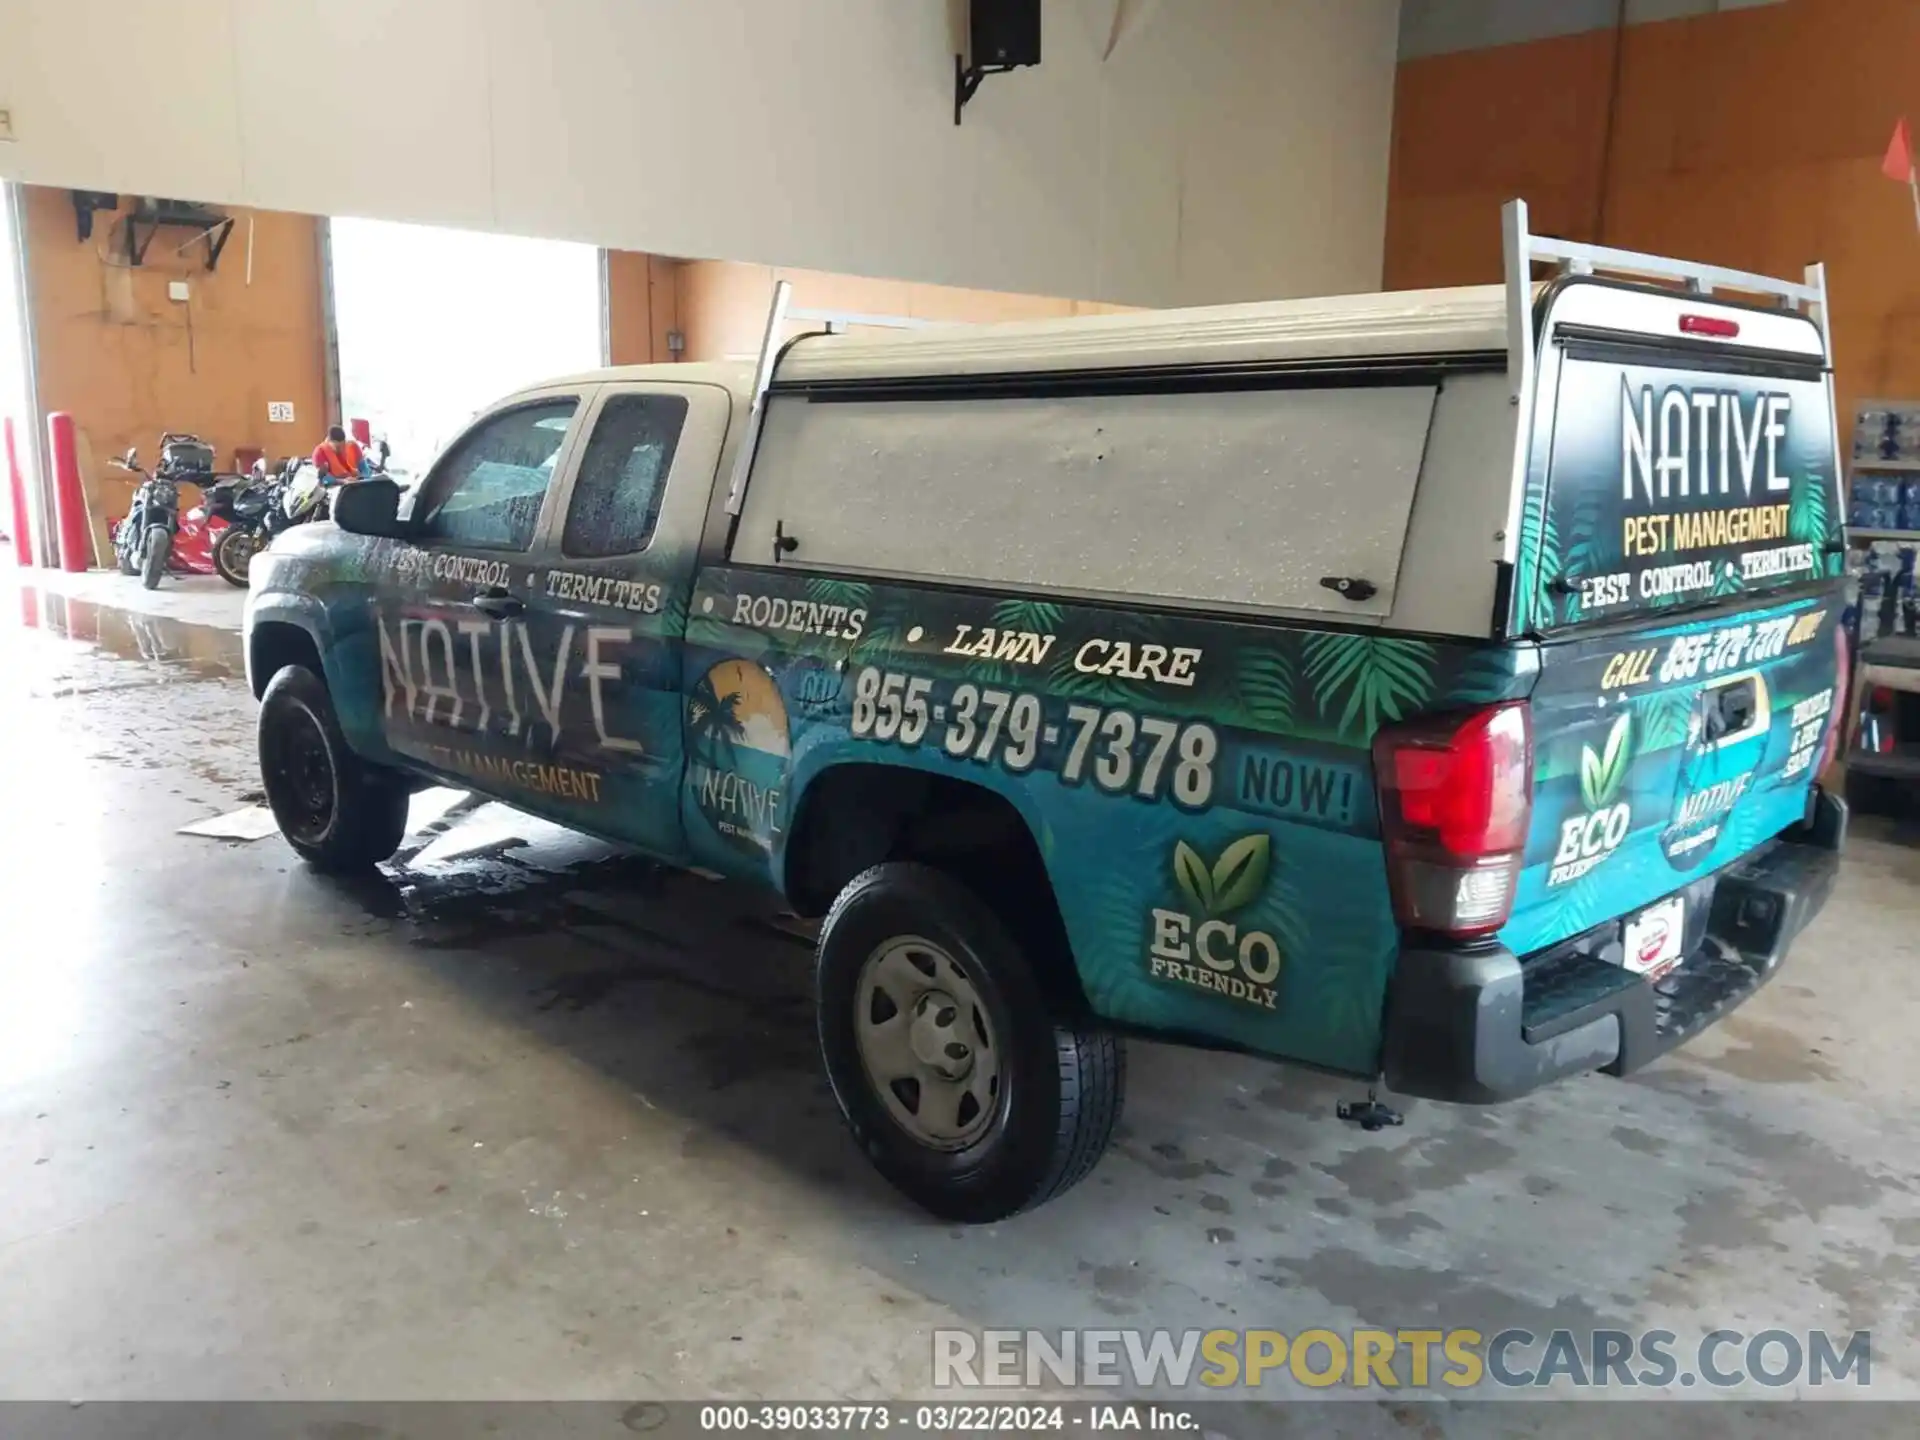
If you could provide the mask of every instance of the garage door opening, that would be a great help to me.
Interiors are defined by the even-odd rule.
[[[23,278],[17,240],[18,192],[14,185],[0,181],[0,438],[10,424],[16,457],[28,490],[37,483],[35,429],[28,380],[28,343]],[[24,530],[31,535],[31,527],[13,512],[6,453],[0,447],[0,534],[10,539]]]
[[[360,219],[334,219],[330,228],[342,406],[346,417],[366,417],[374,435],[389,439],[395,470],[418,475],[479,409],[526,384],[600,366],[603,352],[602,285],[599,251],[593,246]]]

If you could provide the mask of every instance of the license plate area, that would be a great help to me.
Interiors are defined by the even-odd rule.
[[[1676,893],[1626,918],[1622,933],[1623,950],[1621,962],[1626,971],[1655,981],[1685,958],[1687,933],[1687,896]]]

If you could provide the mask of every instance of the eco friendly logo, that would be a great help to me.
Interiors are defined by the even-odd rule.
[[[1271,838],[1256,832],[1229,843],[1210,866],[1185,840],[1175,842],[1171,866],[1175,886],[1186,903],[1182,909],[1153,908],[1149,944],[1150,975],[1271,1011],[1277,1009],[1276,985],[1284,963],[1279,944],[1269,932],[1241,925],[1227,918],[1255,903],[1265,891],[1271,865]]]
[[[1610,856],[1624,841],[1631,823],[1630,804],[1619,798],[1632,762],[1630,714],[1622,714],[1612,726],[1602,750],[1598,753],[1590,746],[1581,746],[1580,789],[1585,811],[1563,821],[1558,848],[1547,878],[1548,886],[1562,885],[1586,875]]]

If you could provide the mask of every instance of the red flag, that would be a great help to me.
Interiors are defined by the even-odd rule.
[[[1914,178],[1915,166],[1907,118],[1902,117],[1897,123],[1883,161],[1883,173],[1890,179],[1900,183],[1908,183]]]

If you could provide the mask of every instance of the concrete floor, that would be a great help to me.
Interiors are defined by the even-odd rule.
[[[1136,1044],[1123,1139],[1088,1183],[1035,1215],[972,1231],[929,1222],[874,1178],[842,1130],[814,1061],[804,948],[730,887],[657,868],[489,805],[417,832],[384,879],[344,886],[306,872],[276,838],[243,845],[176,835],[180,824],[236,807],[253,793],[252,703],[238,677],[238,595],[199,581],[144,597],[131,582],[87,580],[83,594],[179,610],[208,625],[127,616],[0,576],[0,792],[10,803],[0,854],[8,901],[0,973],[0,1399],[864,1397],[927,1393],[933,1326],[1428,1326],[1874,1330],[1874,1396],[1920,1398],[1920,1132],[1912,1108],[1920,1023],[1920,849],[1887,823],[1860,825],[1835,901],[1771,988],[1710,1035],[1630,1081],[1587,1078],[1499,1110],[1408,1104],[1405,1128],[1364,1135],[1331,1119],[1353,1087],[1235,1059]],[[1516,1406],[1419,1418],[1380,1403],[1345,1407],[1342,1434],[1561,1434],[1558,1416]],[[1665,1433],[1757,1433],[1746,1406],[1684,1406]],[[1225,1431],[1287,1428],[1242,1414]]]

